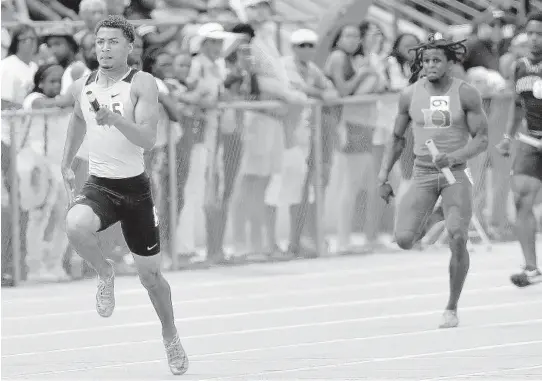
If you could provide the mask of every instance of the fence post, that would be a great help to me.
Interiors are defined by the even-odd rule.
[[[178,264],[176,246],[176,236],[178,215],[177,210],[177,180],[178,182],[176,166],[177,164],[176,149],[176,137],[175,124],[170,122],[169,129],[168,144],[167,142],[168,157],[167,164],[168,162],[169,190],[169,212],[170,216],[169,221],[170,221],[169,228],[169,248],[172,259],[172,266],[175,271],[178,267]]]
[[[13,121],[19,117],[11,117],[9,122],[10,128],[10,140],[11,142],[9,152],[10,159],[9,168],[11,190],[10,194],[11,218],[11,228],[12,241],[11,239],[12,256],[13,286],[17,286],[21,280],[21,265],[20,228],[20,211],[19,188],[19,182],[17,166],[17,132],[18,128],[14,128]]]
[[[324,242],[323,219],[325,203],[323,195],[322,172],[323,174],[322,135],[322,104],[320,103],[314,106],[314,122],[315,126],[313,146],[314,150],[314,164],[315,168],[314,177],[314,185],[316,209],[316,235],[317,243],[316,241],[318,256],[323,256],[325,247]]]
[[[278,52],[280,52],[281,54],[285,53],[282,51],[282,35],[281,31],[283,23],[279,21],[280,22],[276,22],[276,34],[275,39],[276,37],[276,44]]]

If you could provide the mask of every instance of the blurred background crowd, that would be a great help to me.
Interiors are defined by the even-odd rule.
[[[389,20],[373,9],[366,19],[318,28],[319,23],[288,20],[288,6],[269,0],[2,0],[2,59],[0,63],[2,110],[61,108],[68,110],[73,105],[72,82],[98,68],[93,31],[97,22],[112,13],[134,20],[138,34],[128,64],[155,76],[160,95],[160,120],[156,146],[145,154],[161,225],[164,269],[176,269],[190,263],[225,264],[249,258],[275,260],[318,256],[318,234],[325,233],[324,251],[340,254],[392,249],[393,205],[385,205],[376,193],[375,179],[393,124],[397,93],[408,85],[413,54],[408,50],[427,37],[427,30],[438,31],[455,40],[467,39],[468,54],[454,69],[454,75],[475,85],[485,98],[495,144],[516,104],[509,99],[490,99],[510,89],[510,63],[527,52],[527,37],[522,30],[526,6],[532,11],[542,8],[539,1],[498,0],[433,1],[409,0],[400,3]],[[18,191],[22,280],[44,281],[73,279],[94,274],[81,264],[70,248],[63,230],[67,200],[59,171],[69,116],[66,111],[14,118],[2,117],[2,285],[10,285],[13,269],[13,195]],[[509,239],[511,212],[508,184],[509,162],[490,151],[471,166],[476,180],[475,209],[491,239]],[[120,273],[133,273],[131,258],[117,225],[102,233],[104,249],[116,262]],[[408,185],[413,165],[412,136],[408,147],[395,171],[393,181],[399,190],[397,201]],[[79,188],[88,176],[88,150],[84,142],[74,165]],[[217,108],[218,102],[279,101],[281,107]],[[377,94],[373,101],[339,106],[339,98]],[[305,105],[311,99],[328,102],[321,110]],[[319,215],[315,202],[317,191],[324,201]],[[12,165],[11,146],[16,148],[17,166]],[[19,185],[12,188],[13,170],[17,173]],[[316,220],[321,219],[323,232],[317,230]],[[398,14],[399,5],[411,11]]]

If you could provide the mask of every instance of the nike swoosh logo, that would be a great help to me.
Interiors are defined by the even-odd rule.
[[[112,98],[117,97],[119,94],[120,96],[120,93],[116,93],[118,94],[111,95]]]
[[[149,251],[156,247],[157,247],[158,244],[156,242],[156,244],[150,247],[147,247],[147,251],[148,249]]]

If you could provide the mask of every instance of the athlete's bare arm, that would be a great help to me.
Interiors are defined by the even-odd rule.
[[[386,183],[391,170],[401,155],[405,146],[405,138],[404,136],[411,122],[411,119],[409,111],[411,101],[413,86],[408,86],[400,95],[398,106],[398,113],[396,117],[391,141],[387,147],[383,158],[378,180],[380,184]]]
[[[516,107],[512,107],[512,118],[510,118],[505,130],[505,135],[509,140],[515,136],[518,130],[521,125],[517,119],[522,115],[517,115],[516,111]],[[511,79],[513,85],[513,89],[517,88],[516,87],[517,75],[517,61],[514,61],[512,65],[511,72],[512,72]]]
[[[80,103],[80,96],[86,79],[86,75],[84,78],[80,78],[72,85],[71,89],[74,102],[74,108],[69,122],[62,163],[62,168],[67,169],[71,168],[72,163],[84,140],[86,133],[86,123],[83,116]]]
[[[135,98],[134,115],[134,122],[121,115],[113,112],[106,108],[101,108],[96,114],[96,119],[99,124],[115,126],[130,142],[146,150],[152,149],[155,146],[157,125],[159,120],[158,105],[158,90],[156,82],[153,76],[145,72],[138,72],[133,79],[132,88],[132,94]]]
[[[502,155],[506,157],[510,155],[510,145],[511,141],[515,136],[521,124],[520,118],[521,120],[522,115],[516,111],[517,106],[516,108],[515,104],[511,111],[511,115],[505,128],[505,132],[503,138],[496,146],[497,151]],[[511,72],[510,78],[509,78],[514,90],[515,90],[517,78],[517,61],[514,61],[510,70]]]
[[[458,163],[465,163],[469,160],[477,156],[486,150],[488,146],[488,123],[487,116],[483,108],[482,99],[478,91],[472,86],[464,82],[459,89],[459,93],[462,105],[466,115],[466,123],[472,138],[464,147],[448,155],[452,162],[451,165]]]

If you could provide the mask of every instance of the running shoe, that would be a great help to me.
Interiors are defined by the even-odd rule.
[[[169,367],[173,375],[181,375],[185,373],[188,369],[189,365],[189,361],[185,351],[182,345],[178,333],[172,340],[168,342],[164,341],[168,362]]]
[[[105,260],[111,265],[113,271],[112,276],[106,279],[101,279],[98,275],[98,287],[96,297],[96,307],[98,314],[102,317],[110,317],[113,312],[115,307],[114,284],[115,275],[114,268],[114,262],[109,259]]]
[[[521,273],[515,274],[510,277],[512,283],[518,287],[525,287],[536,284],[542,282],[542,274],[539,269],[531,270],[524,269]]]
[[[442,322],[439,327],[440,328],[454,328],[458,326],[459,322],[456,311],[449,310],[445,310],[443,314]]]

